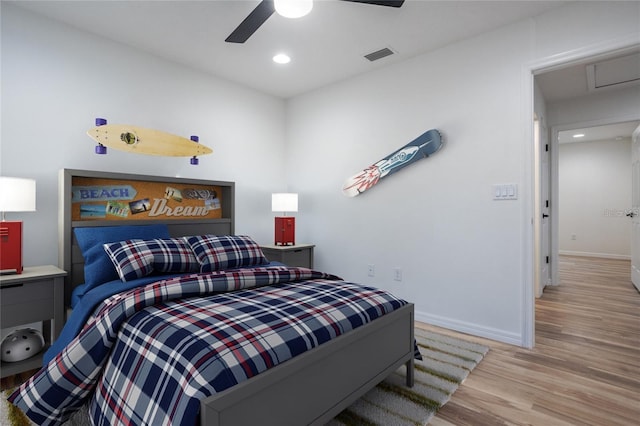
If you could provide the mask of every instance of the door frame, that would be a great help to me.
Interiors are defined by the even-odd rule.
[[[636,168],[640,153],[640,125],[634,131],[632,135],[632,153],[631,157],[632,163],[632,193],[631,216],[632,238],[630,254],[631,254],[631,281],[638,291],[640,291],[640,241],[634,238],[636,235],[637,227],[640,227],[640,217],[638,217],[638,209],[640,202],[638,198],[640,195],[640,175],[640,171]]]
[[[525,234],[522,263],[523,267],[522,328],[522,347],[533,348],[535,344],[535,295],[537,272],[534,267],[540,264],[540,253],[535,249],[542,232],[541,219],[536,213],[541,198],[540,187],[534,179],[542,173],[539,156],[535,155],[534,120],[534,80],[536,75],[566,67],[574,64],[636,49],[639,44],[636,36],[626,37],[554,55],[531,62],[523,67],[523,86],[526,94],[525,98],[524,119],[525,126],[524,131],[527,144],[523,174],[524,185],[531,197],[524,200],[523,217],[523,229],[527,230]],[[564,126],[551,126],[552,134],[550,139],[551,155],[551,189],[551,215],[549,224],[551,231],[551,273],[552,285],[558,283],[558,263],[559,259],[558,236],[558,188],[557,184],[558,176],[557,134]],[[631,121],[638,118],[622,119],[622,121]]]
[[[551,203],[551,215],[554,219],[552,229],[552,238],[551,245],[552,251],[551,274],[551,285],[559,285],[559,235],[558,230],[559,208],[559,149],[558,134],[562,131],[570,131],[575,129],[593,127],[635,121],[640,121],[640,113],[633,115],[627,115],[613,116],[601,119],[597,119],[578,122],[567,124],[552,126],[551,133],[552,140],[550,141],[551,147],[551,188],[552,192]]]

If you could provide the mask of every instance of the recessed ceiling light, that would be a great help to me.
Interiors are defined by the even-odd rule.
[[[279,64],[286,64],[290,62],[291,60],[291,58],[287,55],[283,53],[282,53],[275,55],[272,59],[274,60],[273,61]]]
[[[578,134],[574,134],[573,137],[574,138],[581,138],[585,136],[585,134],[579,133]]]

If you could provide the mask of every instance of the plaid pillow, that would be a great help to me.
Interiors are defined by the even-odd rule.
[[[209,272],[242,267],[260,265],[268,262],[258,244],[249,237],[245,236],[223,236],[206,235],[202,236],[185,237],[185,238],[200,263],[200,272]]]
[[[103,245],[104,249],[114,265],[122,281],[128,281],[149,275],[154,272],[163,273],[197,272],[201,266],[190,248],[182,238],[170,238],[168,239],[155,239],[145,240],[139,239],[127,240]]]

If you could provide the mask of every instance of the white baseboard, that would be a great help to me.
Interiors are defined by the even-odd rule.
[[[521,334],[517,333],[513,333],[493,328],[480,326],[476,324],[469,323],[438,316],[419,311],[415,311],[414,316],[415,320],[420,322],[468,334],[522,347],[526,347]]]
[[[559,254],[562,255],[575,256],[588,257],[605,258],[609,259],[628,260],[632,260],[630,255],[613,254],[607,253],[603,253],[583,252],[575,251],[559,250]]]

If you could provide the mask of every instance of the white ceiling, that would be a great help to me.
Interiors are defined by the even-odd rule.
[[[400,9],[334,0],[316,0],[312,12],[305,17],[293,20],[273,14],[245,44],[225,43],[225,39],[258,4],[259,0],[213,1],[176,0],[172,1],[47,1],[15,1],[19,6],[79,28],[276,96],[287,98],[430,51],[457,41],[527,18],[538,15],[568,2],[562,1],[434,1],[407,0]],[[385,47],[398,53],[371,63],[362,56]],[[272,62],[272,55],[286,51],[292,58],[291,64],[279,65]]]
[[[545,100],[548,103],[560,102],[569,99],[577,99],[607,92],[627,90],[631,87],[636,87],[640,85],[640,48],[636,47],[620,52],[615,52],[596,58],[587,59],[559,69],[541,73],[535,77]],[[584,128],[580,128],[559,132],[558,137],[558,143],[569,143],[614,140],[621,138],[630,138],[633,132],[640,122],[634,121]],[[621,76],[620,83],[607,85],[595,89],[596,69],[602,69],[601,74],[605,79],[609,76]],[[574,134],[585,134],[580,138],[573,138]],[[589,75],[589,67],[596,67],[592,69],[591,82]],[[640,107],[640,98],[637,103]]]
[[[621,52],[615,52],[596,58],[586,59],[574,64],[536,75],[536,81],[539,86],[546,101],[551,103],[583,96],[624,89],[640,85],[640,47],[634,47]],[[598,76],[609,84],[603,84],[598,87]]]
[[[260,0],[111,0],[77,1],[43,0],[10,2],[31,11],[170,60],[241,84],[278,97],[287,98],[431,51],[449,44],[547,11],[563,5],[566,1],[448,1],[407,0],[400,9],[333,0],[315,0],[312,12],[304,18],[293,20],[273,14],[245,44],[225,43],[225,39],[258,4]],[[588,95],[586,68],[590,62],[583,62],[543,73],[535,77],[548,103]],[[623,123],[614,125],[560,132],[560,143],[573,142],[572,134],[579,132],[586,134],[580,141],[613,139],[618,136],[628,137],[639,123]],[[395,54],[373,63],[362,56],[385,47],[394,50]],[[291,64],[279,65],[272,62],[272,55],[284,51],[292,57]]]
[[[640,125],[640,121],[634,121],[632,122],[628,122],[605,125],[595,127],[581,128],[558,132],[558,143],[565,143],[588,142],[595,141],[608,141],[615,140],[619,138],[630,138],[636,128]],[[585,137],[575,138],[572,136],[578,134],[583,134]]]

